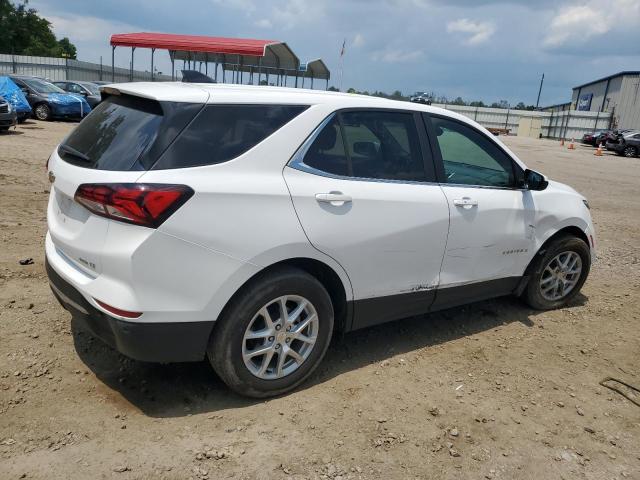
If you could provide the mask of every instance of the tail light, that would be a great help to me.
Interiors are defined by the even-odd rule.
[[[74,197],[77,202],[95,214],[111,219],[156,229],[193,195],[194,191],[186,185],[126,183],[128,184],[83,184],[78,187]]]

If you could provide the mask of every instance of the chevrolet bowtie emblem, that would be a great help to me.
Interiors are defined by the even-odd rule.
[[[49,171],[48,174],[48,179],[50,183],[54,183],[56,178],[54,173],[53,171]]]

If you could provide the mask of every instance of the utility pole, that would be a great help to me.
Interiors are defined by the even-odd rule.
[[[537,110],[539,106],[539,102],[542,88],[544,79],[544,74],[543,72],[541,79],[539,89],[538,95],[537,97],[536,108]]]

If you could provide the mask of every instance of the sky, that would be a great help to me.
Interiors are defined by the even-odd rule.
[[[302,61],[321,57],[332,72],[331,85],[339,86],[341,62],[343,66],[342,90],[352,87],[358,90],[412,93],[422,91],[489,103],[505,99],[511,103],[535,104],[541,75],[545,74],[540,106],[570,101],[571,87],[624,70],[640,70],[640,0],[230,0],[32,0],[28,3],[50,21],[57,36],[67,36],[78,47],[78,60],[111,63],[110,34],[144,31],[278,40],[286,42]],[[149,69],[150,51],[137,49],[135,69]],[[161,70],[171,72],[168,52],[156,52],[156,63]],[[129,67],[130,52],[125,49],[116,49],[116,66]],[[339,53],[344,40],[347,44],[342,63]]]

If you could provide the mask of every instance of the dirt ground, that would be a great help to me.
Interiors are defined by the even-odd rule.
[[[56,144],[74,127],[74,123],[31,121],[0,139],[0,478],[235,479],[397,479],[640,479],[640,407],[598,384],[609,375],[640,387],[640,159],[627,159],[608,154],[597,158],[592,147],[563,148],[555,141],[507,137],[506,142],[532,168],[573,186],[589,198],[598,234],[599,257],[579,299],[567,309],[540,313],[509,297],[379,326],[336,338],[318,372],[297,391],[277,399],[256,402],[230,393],[206,363],[166,365],[146,364],[128,360],[70,324],[70,316],[52,298],[43,267],[43,244],[48,188],[44,162]],[[23,267],[18,260],[31,257],[35,263]]]

